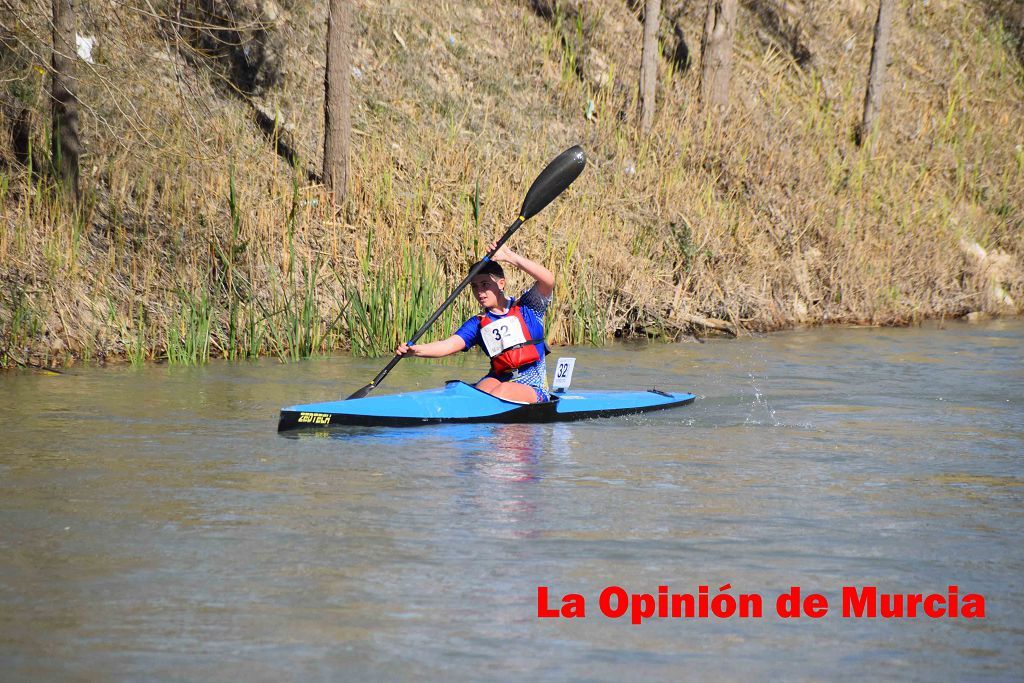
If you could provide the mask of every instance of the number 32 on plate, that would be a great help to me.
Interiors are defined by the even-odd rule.
[[[575,358],[559,358],[556,364],[554,375],[553,388],[555,391],[568,389],[571,383],[573,368],[574,368]]]

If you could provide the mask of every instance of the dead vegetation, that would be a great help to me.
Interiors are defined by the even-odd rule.
[[[559,281],[549,324],[553,343],[599,342],[611,336],[775,329],[817,323],[904,324],[928,317],[1018,311],[1024,298],[1024,84],[1016,28],[997,2],[898,3],[886,104],[874,155],[855,146],[853,136],[862,104],[875,4],[864,1],[740,3],[730,114],[722,126],[709,124],[699,106],[697,76],[679,52],[698,58],[701,13],[665,0],[656,113],[650,137],[636,133],[636,94],[642,24],[627,2],[447,1],[362,0],[355,3],[351,198],[336,216],[316,180],[322,137],[325,2],[203,2],[85,5],[78,33],[96,38],[91,63],[80,64],[83,205],[69,210],[30,157],[46,149],[48,3],[0,4],[4,103],[0,113],[0,365],[63,364],[79,359],[125,358],[199,362],[207,356],[300,355],[343,348],[371,354],[392,347],[424,307],[430,312],[469,264],[512,219],[534,174],[560,150],[580,141],[591,164],[570,192],[518,232],[512,246],[553,266]],[[466,307],[437,324],[443,334]],[[409,296],[385,297],[387,287]]]

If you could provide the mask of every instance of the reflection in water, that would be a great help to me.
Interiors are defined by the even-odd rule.
[[[497,424],[477,426],[474,439],[460,442],[454,473],[459,479],[460,492],[454,502],[459,514],[473,516],[505,530],[514,538],[530,538],[536,534],[537,487],[542,478],[543,460],[550,447],[550,430],[543,425],[529,424]]]
[[[446,454],[460,487],[455,507],[462,515],[481,515],[503,523],[515,523],[511,534],[517,537],[528,537],[534,533],[529,521],[535,506],[536,492],[532,490],[542,479],[544,462],[552,457],[564,460],[572,431],[568,425],[512,424],[442,424],[419,427],[347,427],[289,432],[281,435],[291,439],[329,439],[344,443],[346,448],[367,447],[375,449],[382,455],[401,453]]]
[[[474,475],[503,482],[533,482],[540,479],[540,460],[545,451],[544,444],[545,429],[540,425],[530,424],[495,424],[481,427],[481,441],[461,451],[460,466],[456,473],[461,476]]]

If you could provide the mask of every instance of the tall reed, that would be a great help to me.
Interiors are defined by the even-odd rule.
[[[408,341],[442,302],[449,287],[436,266],[430,263],[424,251],[413,244],[401,243],[394,258],[380,258],[375,252],[375,234],[371,231],[359,256],[359,268],[362,275],[359,284],[346,286],[345,297],[348,303],[345,318],[348,340],[354,353],[361,355],[383,355],[393,350],[400,342]],[[466,298],[459,298],[441,315],[427,338],[448,336],[454,327],[472,314]]]
[[[192,293],[181,291],[179,295],[180,299],[180,307],[176,313],[172,314],[170,328],[167,333],[166,358],[170,364],[187,365],[205,364],[210,359],[211,335],[215,312],[213,303],[206,292]]]

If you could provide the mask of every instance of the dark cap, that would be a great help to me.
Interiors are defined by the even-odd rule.
[[[502,267],[498,262],[491,260],[487,260],[477,274],[486,274],[495,276],[499,278],[506,278]],[[470,267],[469,272],[471,272],[480,262],[478,261]]]

